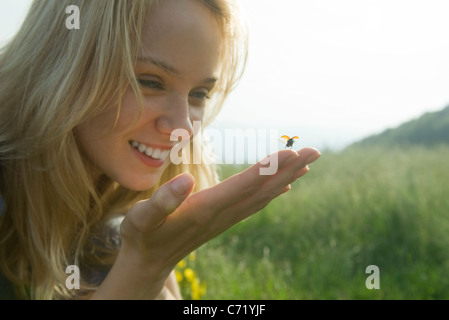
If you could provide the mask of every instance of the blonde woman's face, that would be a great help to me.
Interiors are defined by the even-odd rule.
[[[113,106],[77,129],[81,147],[98,173],[103,173],[127,188],[134,190],[143,190],[153,187],[170,161],[169,152],[176,142],[170,141],[171,132],[176,129],[185,129],[192,135],[192,121],[202,119],[208,96],[217,81],[218,67],[222,41],[218,25],[210,10],[196,0],[167,0],[161,2],[152,12],[144,27],[142,45],[135,70],[144,97],[142,114],[136,97],[130,87],[123,98],[121,109],[117,124],[111,132],[111,128],[116,120],[117,109]]]

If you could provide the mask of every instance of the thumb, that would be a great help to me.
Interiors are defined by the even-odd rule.
[[[137,202],[134,206],[128,213],[125,220],[128,220],[139,232],[147,232],[155,229],[161,225],[165,221],[166,217],[172,213],[188,196],[192,192],[195,182],[194,177],[187,173],[177,176],[157,189],[150,199]]]

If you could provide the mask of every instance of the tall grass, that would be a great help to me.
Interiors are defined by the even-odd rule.
[[[405,150],[381,148],[352,148],[338,154],[326,153],[315,163],[308,174],[293,184],[292,190],[273,201],[259,213],[234,227],[197,250],[195,269],[202,281],[207,283],[207,292],[203,299],[449,299],[449,147],[442,146],[429,149],[418,147]],[[380,289],[366,289],[365,282],[367,276],[365,270],[368,265],[378,265],[380,272]],[[223,178],[243,169],[238,167],[223,166]]]

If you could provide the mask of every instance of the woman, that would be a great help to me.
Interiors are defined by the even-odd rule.
[[[47,0],[34,2],[22,28],[0,54],[0,154],[1,168],[0,191],[5,207],[0,220],[0,273],[18,298],[45,299],[74,298],[111,299],[181,299],[172,271],[178,261],[190,252],[236,223],[261,209],[270,201],[290,188],[289,184],[307,172],[307,164],[320,157],[315,149],[306,149],[296,152],[285,150],[278,153],[278,171],[272,176],[259,175],[259,169],[265,166],[263,161],[218,185],[214,166],[202,164],[171,164],[175,143],[169,137],[177,128],[193,136],[192,121],[211,122],[239,78],[246,54],[246,45],[237,21],[233,2],[226,0],[119,0],[75,1]],[[68,17],[65,8],[75,4],[80,10],[80,29],[67,29],[65,22]],[[66,284],[68,266],[78,266],[81,274],[81,289],[74,289]]]

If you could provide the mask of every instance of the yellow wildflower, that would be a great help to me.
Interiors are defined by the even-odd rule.
[[[193,282],[195,278],[195,272],[190,268],[186,268],[184,271],[184,275],[187,281],[189,282]]]
[[[199,279],[195,278],[193,282],[191,284],[191,295],[193,300],[200,300],[201,296],[203,296],[206,292],[206,284],[202,283],[201,283]]]
[[[201,297],[200,290],[200,281],[198,279],[194,279],[194,280],[191,285],[192,297],[193,300],[200,300],[200,295]]]
[[[177,265],[180,269],[181,267],[181,269],[186,267],[186,262],[183,258],[183,260],[179,261]]]
[[[182,273],[177,270],[175,270],[175,274],[177,282],[179,283],[183,280],[183,276]]]

